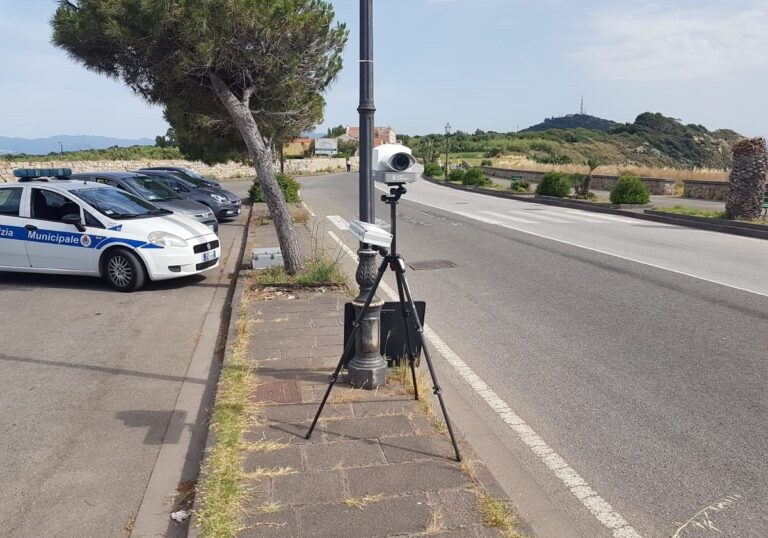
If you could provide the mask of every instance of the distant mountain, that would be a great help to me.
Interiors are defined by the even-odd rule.
[[[620,125],[616,122],[585,114],[570,114],[565,116],[545,119],[542,123],[529,127],[520,132],[537,132],[555,129],[586,129],[606,132]]]
[[[0,154],[14,154],[45,155],[49,153],[58,153],[63,147],[63,151],[71,151],[93,149],[102,149],[114,146],[124,147],[140,145],[154,145],[155,141],[149,138],[129,139],[84,135],[62,135],[45,138],[30,139],[20,138],[0,137]]]

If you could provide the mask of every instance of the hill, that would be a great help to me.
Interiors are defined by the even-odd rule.
[[[154,145],[155,141],[147,138],[135,139],[127,139],[101,136],[79,135],[61,135],[51,137],[30,139],[22,138],[0,137],[0,154],[12,154],[45,155],[49,153],[59,153],[63,147],[63,151],[71,151],[95,149],[103,149],[116,146],[123,147],[142,145]]]
[[[600,131],[608,131],[620,125],[616,122],[585,114],[570,114],[565,116],[549,118],[540,123],[523,130],[520,132],[536,132],[545,131],[553,129],[584,129]]]
[[[706,168],[723,170],[731,167],[731,145],[742,137],[739,133],[726,129],[711,131],[702,125],[684,124],[679,120],[656,113],[645,112],[639,115],[633,123],[615,124],[609,130],[579,127],[533,130],[538,125],[521,132],[505,133],[477,131],[473,134],[458,132],[451,136],[451,151],[465,154],[463,158],[482,156],[491,159],[504,156],[528,158],[541,164],[557,165],[582,164],[591,156],[606,165],[685,169]],[[415,137],[402,137],[419,156],[435,159],[445,150],[445,136],[440,133]],[[562,124],[561,120],[575,124],[597,120],[604,127],[608,121],[585,115],[575,115],[569,117],[550,119],[539,125]]]

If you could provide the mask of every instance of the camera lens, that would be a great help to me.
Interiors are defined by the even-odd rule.
[[[392,168],[397,171],[404,171],[408,169],[411,165],[411,160],[407,153],[399,153],[394,155],[391,161]]]

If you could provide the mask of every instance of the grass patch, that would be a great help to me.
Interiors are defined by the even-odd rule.
[[[357,508],[363,510],[367,506],[382,499],[383,495],[381,493],[377,495],[369,495],[364,497],[358,498],[347,498],[344,502],[347,506]]]
[[[288,447],[288,444],[271,441],[259,441],[244,444],[242,449],[248,452],[257,452],[261,453],[281,450]]]
[[[297,471],[291,467],[275,467],[271,468],[258,468],[252,472],[243,474],[243,477],[250,479],[255,479],[268,478],[292,475],[297,473]]]
[[[418,386],[419,400],[419,404],[427,415],[435,430],[441,433],[445,433],[447,429],[444,422],[435,412],[432,403],[432,388],[425,379],[425,375],[421,369],[417,369],[416,381]],[[399,365],[395,368],[391,369],[389,375],[390,379],[401,383],[408,394],[414,394],[413,379],[407,359],[401,359]]]
[[[671,207],[655,207],[654,210],[656,211],[701,217],[708,218],[727,219],[725,210],[709,210],[684,206],[682,205],[676,205]]]
[[[234,538],[242,529],[241,519],[244,501],[247,494],[242,482],[243,435],[248,429],[251,412],[248,396],[253,384],[252,372],[247,363],[247,348],[250,324],[247,312],[247,299],[244,295],[236,326],[236,334],[231,354],[221,372],[218,385],[216,402],[209,427],[216,437],[216,442],[208,453],[201,472],[202,480],[198,483],[197,494],[201,505],[195,512],[195,521],[204,538]]]
[[[495,498],[482,491],[476,490],[478,502],[478,508],[483,520],[483,524],[485,527],[498,529],[506,538],[521,538],[521,535],[515,530],[519,522],[516,515],[510,507],[503,501]]]
[[[280,504],[275,502],[271,502],[263,505],[258,509],[259,512],[264,514],[275,513],[279,512],[283,508]]]

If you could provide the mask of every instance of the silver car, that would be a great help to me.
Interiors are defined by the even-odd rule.
[[[214,232],[218,232],[218,220],[210,208],[202,204],[185,198],[167,186],[153,178],[145,175],[133,172],[91,172],[70,175],[71,179],[96,182],[106,184],[129,192],[157,206],[194,219],[206,225]]]

